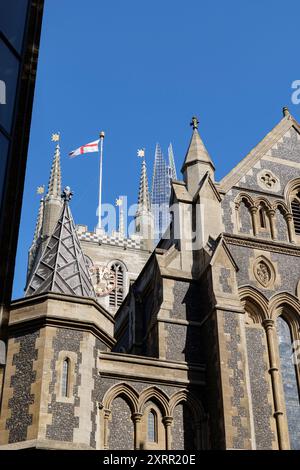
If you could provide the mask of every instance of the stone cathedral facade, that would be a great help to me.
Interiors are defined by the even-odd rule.
[[[72,193],[68,187],[62,193],[58,147],[54,156],[48,192],[41,204],[34,240],[29,252],[28,273],[25,298],[12,302],[8,327],[5,333],[6,356],[1,371],[2,382],[0,432],[1,448],[88,449],[300,449],[300,364],[298,355],[300,335],[300,126],[285,107],[282,119],[250,153],[221,181],[216,182],[214,165],[199,134],[197,118],[192,119],[192,135],[182,167],[183,181],[173,181],[170,203],[172,216],[168,233],[154,249],[151,245],[153,226],[145,162],[142,166],[135,235],[127,239],[120,233],[110,237],[101,232],[88,232],[84,226],[75,226],[70,209]]]

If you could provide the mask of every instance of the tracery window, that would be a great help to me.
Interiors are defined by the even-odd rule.
[[[115,276],[115,288],[110,292],[109,297],[109,305],[112,307],[119,307],[121,304],[124,298],[125,288],[125,275],[124,268],[121,264],[117,262],[113,264],[112,265],[110,269],[111,269]]]

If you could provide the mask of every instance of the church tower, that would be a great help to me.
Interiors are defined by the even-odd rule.
[[[113,338],[113,320],[109,313],[96,301],[94,290],[77,234],[69,205],[72,193],[67,186],[63,192],[60,202],[58,198],[58,187],[50,186],[50,193],[46,234],[53,223],[52,233],[47,237],[44,250],[35,264],[26,292],[26,297],[12,303],[10,311],[8,347],[2,401],[0,428],[0,444],[11,444],[13,448],[22,448],[22,443],[26,448],[69,449],[88,449],[96,447],[96,436],[97,402],[95,389],[97,384],[97,365],[100,351],[110,350],[115,342]],[[53,213],[61,206],[60,214],[55,222]],[[54,172],[58,176],[58,168]]]
[[[197,118],[192,119],[193,133],[183,166],[184,181],[172,181],[171,204],[178,207],[171,224],[170,239],[163,239],[151,253],[142,244],[151,225],[146,163],[142,161],[138,210],[135,221],[137,233],[125,239],[122,224],[115,236],[89,232],[81,226],[75,227],[69,205],[72,193],[67,186],[60,200],[58,192],[60,182],[59,149],[55,153],[48,194],[41,203],[34,240],[45,246],[34,258],[25,298],[13,301],[10,307],[7,335],[7,352],[1,401],[0,432],[0,449],[42,448],[46,449],[165,450],[235,449],[244,450],[300,449],[300,366],[296,346],[300,340],[300,181],[298,171],[300,164],[300,125],[285,108],[283,118],[247,156],[219,182],[214,182],[214,166],[199,135]],[[195,245],[194,239],[197,234],[200,242]]]

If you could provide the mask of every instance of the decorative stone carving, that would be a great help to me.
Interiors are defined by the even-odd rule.
[[[254,273],[254,275],[259,284],[266,288],[267,288],[274,284],[275,278],[275,271],[270,261],[263,257],[259,257],[255,262],[253,267]]]
[[[274,192],[278,192],[280,189],[280,184],[279,180],[271,170],[268,170],[264,169],[259,172],[257,176],[257,180],[258,184],[262,189],[267,190]]]
[[[262,285],[267,285],[269,282],[271,278],[271,274],[269,269],[267,265],[262,261],[256,265],[256,275]]]

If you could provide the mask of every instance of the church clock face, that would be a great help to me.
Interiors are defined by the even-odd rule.
[[[115,287],[116,281],[115,274],[106,266],[99,266],[95,265],[90,267],[90,271],[93,284],[97,297],[107,296]]]

